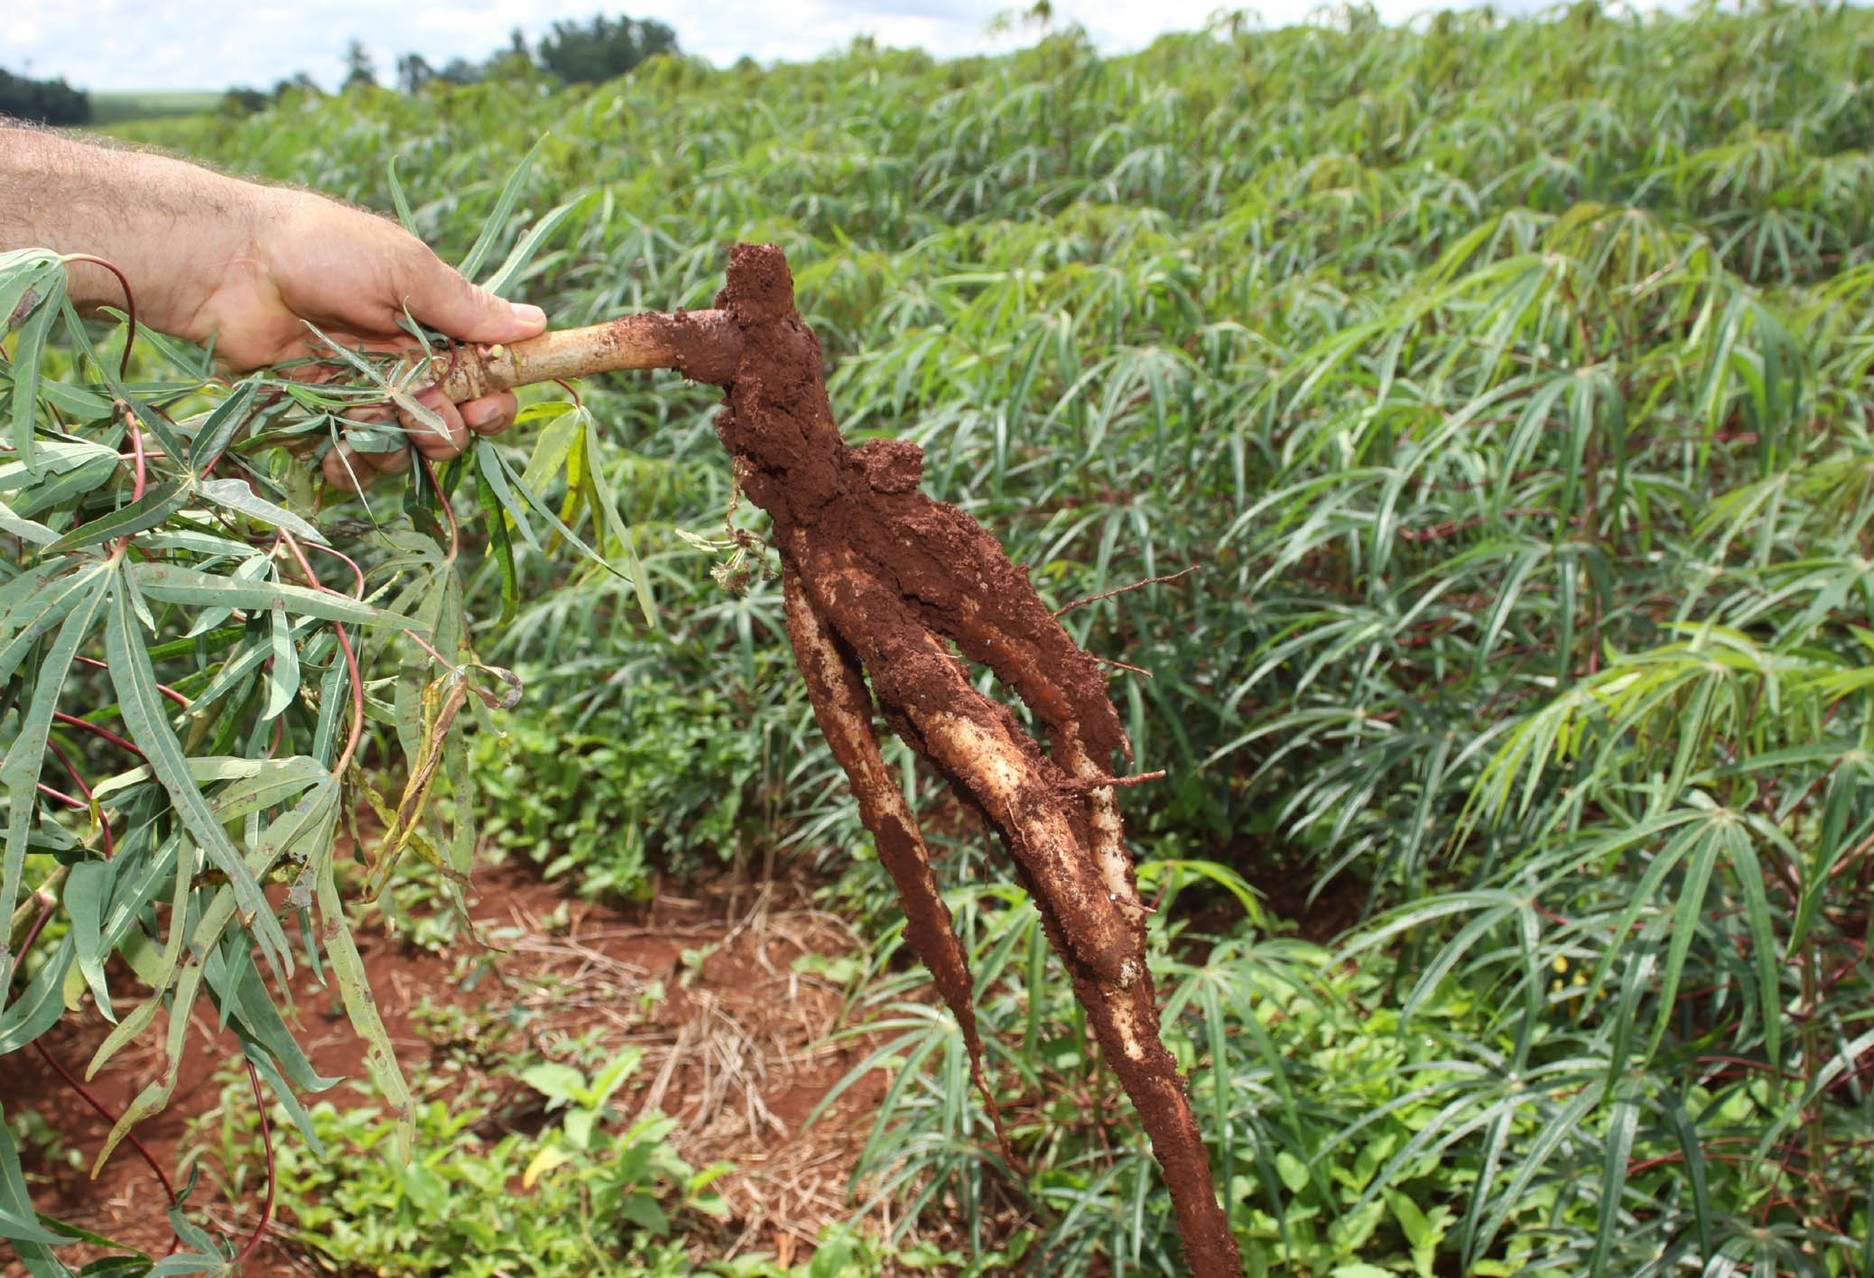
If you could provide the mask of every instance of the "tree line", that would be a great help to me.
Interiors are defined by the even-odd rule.
[[[654,19],[613,18],[600,14],[586,22],[556,21],[548,34],[532,45],[518,28],[511,33],[509,44],[477,63],[458,56],[437,67],[415,51],[397,58],[392,86],[405,93],[416,93],[432,82],[463,85],[544,73],[565,83],[593,83],[623,75],[653,55],[681,53],[673,28]],[[310,76],[303,72],[277,82],[271,92],[242,87],[228,90],[223,108],[241,112],[257,111],[287,95],[298,92],[322,92]],[[361,41],[353,40],[348,51],[342,91],[381,85],[379,69]]]
[[[52,125],[75,125],[87,123],[91,117],[91,104],[87,92],[71,87],[63,78],[38,80],[0,70],[0,116]]]

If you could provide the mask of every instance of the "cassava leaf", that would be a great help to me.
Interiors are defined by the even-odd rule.
[[[196,571],[176,564],[151,562],[131,564],[129,570],[141,591],[151,599],[163,602],[259,610],[282,606],[295,615],[310,616],[332,621],[382,625],[403,625],[403,618],[347,596],[279,582],[246,582]]]
[[[519,197],[529,172],[542,147],[546,145],[549,135],[542,134],[513,168],[498,194],[496,202],[483,224],[480,234],[458,267],[461,274],[470,279],[477,277],[485,260],[500,237],[506,233],[508,219]]]
[[[495,295],[505,296],[507,287],[519,277],[551,234],[570,216],[588,203],[589,197],[581,196],[558,206],[539,219],[519,240],[499,269],[491,276],[482,282],[482,286]]]
[[[68,933],[47,955],[23,990],[0,1012],[0,1057],[28,1046],[56,1024],[65,1011],[62,990],[66,974],[74,961],[75,941]]]
[[[303,517],[257,495],[246,481],[234,478],[197,480],[196,489],[205,500],[270,526],[282,529],[302,539],[325,545],[328,539],[318,528]]]
[[[211,861],[227,878],[245,924],[253,929],[263,952],[281,975],[291,970],[291,958],[284,934],[255,877],[215,816],[190,774],[180,741],[169,724],[138,623],[130,611],[126,593],[118,590],[106,615],[105,642],[111,677],[130,739],[137,744],[182,819]]]
[[[57,554],[135,534],[162,524],[187,504],[190,494],[188,485],[183,480],[166,480],[149,486],[141,497],[58,538],[45,548],[47,554]]]
[[[27,468],[37,466],[38,456],[34,433],[42,361],[53,322],[59,313],[58,301],[62,298],[62,280],[59,286],[41,298],[38,305],[18,327],[18,335],[12,358],[13,371],[11,441],[13,449]]]
[[[487,554],[495,559],[501,575],[501,607],[500,621],[504,624],[512,621],[519,607],[518,576],[512,541],[508,531],[508,517],[485,470],[478,466],[475,474],[477,497],[487,526],[489,541]]]
[[[657,610],[642,564],[638,558],[630,530],[618,512],[616,501],[605,478],[594,435],[588,424],[583,433],[586,449],[586,473],[590,480],[593,503],[625,563],[625,570],[611,569],[633,584],[640,610],[647,624],[657,626]]]
[[[261,390],[260,381],[250,380],[237,387],[234,393],[225,399],[203,420],[192,441],[189,456],[189,469],[199,477],[216,462],[251,415]],[[204,481],[198,479],[206,496],[207,490]]]
[[[261,717],[264,721],[276,718],[291,705],[299,690],[300,680],[300,666],[291,623],[283,607],[270,608],[270,661],[267,674],[268,695]]]
[[[19,515],[3,502],[0,502],[0,531],[12,535],[37,546],[44,546],[57,540],[58,534],[44,525]]]
[[[79,648],[87,639],[111,592],[112,567],[100,565],[81,572],[77,593],[42,663],[30,702],[0,768],[0,783],[7,790],[9,809],[4,871],[0,878],[0,919],[9,919],[19,896],[26,852],[38,803],[35,791],[45,761],[46,744],[54,711]],[[0,960],[0,989],[4,989],[13,969],[13,955]]]
[[[109,952],[102,926],[106,905],[113,891],[118,864],[112,861],[88,860],[72,866],[61,894],[75,948],[77,966],[93,996],[100,1013],[113,1022],[117,1019],[105,976],[104,964]]]

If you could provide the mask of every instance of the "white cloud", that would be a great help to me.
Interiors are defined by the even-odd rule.
[[[62,76],[77,86],[96,90],[214,88],[243,84],[265,87],[302,70],[329,87],[343,77],[345,52],[351,39],[361,39],[383,78],[389,78],[400,55],[416,51],[434,66],[459,56],[476,62],[505,45],[516,27],[537,39],[557,20],[584,21],[600,11],[657,19],[673,27],[684,50],[723,66],[746,54],[762,61],[808,59],[838,49],[865,33],[889,45],[918,45],[942,57],[1007,47],[1007,39],[992,43],[987,30],[998,12],[1025,10],[1027,0],[765,0],[627,0],[616,6],[603,0],[325,0],[316,5],[247,7],[241,0],[9,0],[0,66],[38,76]],[[1107,52],[1140,48],[1163,31],[1202,28],[1221,6],[1217,0],[1057,0],[1056,20],[1080,23]],[[1255,8],[1267,26],[1299,21],[1315,8],[1319,0],[1268,0]],[[1380,0],[1381,13],[1400,19],[1425,6],[1417,0]]]

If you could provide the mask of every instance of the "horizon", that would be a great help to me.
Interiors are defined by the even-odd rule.
[[[397,58],[415,52],[437,68],[459,57],[478,64],[505,47],[515,29],[536,45],[556,21],[584,22],[601,15],[660,21],[674,29],[681,52],[725,68],[745,56],[767,65],[833,56],[864,35],[892,48],[918,48],[940,59],[1006,52],[1033,42],[1040,28],[1023,23],[1024,9],[995,0],[891,0],[861,5],[832,0],[776,0],[753,11],[725,0],[653,0],[619,9],[587,0],[465,0],[416,0],[389,10],[374,0],[334,0],[317,13],[266,3],[249,8],[235,0],[199,0],[182,20],[175,5],[150,6],[135,0],[24,0],[0,67],[37,80],[59,79],[92,95],[223,92],[236,87],[265,90],[302,72],[327,91],[343,81],[346,50],[355,38],[371,57],[380,83],[394,81]],[[1134,53],[1165,33],[1202,30],[1239,12],[1265,30],[1300,24],[1328,9],[1314,0],[1278,0],[1253,8],[1200,0],[1162,0],[1148,7],[1112,0],[1059,0],[1053,26],[1080,25],[1103,55]],[[1478,0],[1440,5],[1411,0],[1379,0],[1374,6],[1384,21],[1397,25],[1440,10],[1476,8]],[[1506,16],[1521,16],[1555,6],[1531,0],[1511,0],[1495,7]],[[226,77],[219,85],[188,77],[206,64],[221,67]],[[991,31],[998,18],[1007,18],[1004,31]]]

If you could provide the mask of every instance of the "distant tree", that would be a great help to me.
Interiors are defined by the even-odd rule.
[[[375,66],[369,54],[360,41],[354,39],[350,42],[346,56],[346,62],[348,71],[342,85],[343,89],[348,90],[361,86],[373,86],[377,84]]]
[[[454,85],[466,85],[476,83],[482,78],[483,73],[481,68],[458,56],[451,58],[437,74],[437,78]]]
[[[293,95],[298,95],[315,97],[323,96],[323,91],[307,72],[299,71],[289,78],[278,81],[272,90],[271,97],[276,102]]]
[[[529,48],[524,34],[518,27],[511,31],[509,48],[490,55],[481,68],[480,79],[499,81],[531,77],[537,70],[537,65]]]
[[[235,86],[225,92],[218,109],[222,115],[241,116],[254,114],[266,109],[272,98],[267,92],[249,87]]]
[[[541,66],[566,83],[593,83],[625,74],[647,58],[658,54],[679,52],[674,31],[662,22],[621,17],[615,20],[600,15],[586,24],[556,21],[550,34],[541,41],[537,53]]]
[[[52,125],[73,125],[87,123],[91,117],[91,105],[86,91],[73,89],[62,77],[54,80],[37,80],[0,70],[0,115]]]
[[[420,54],[408,53],[399,58],[397,66],[399,88],[406,93],[415,93],[436,76],[436,72]]]

